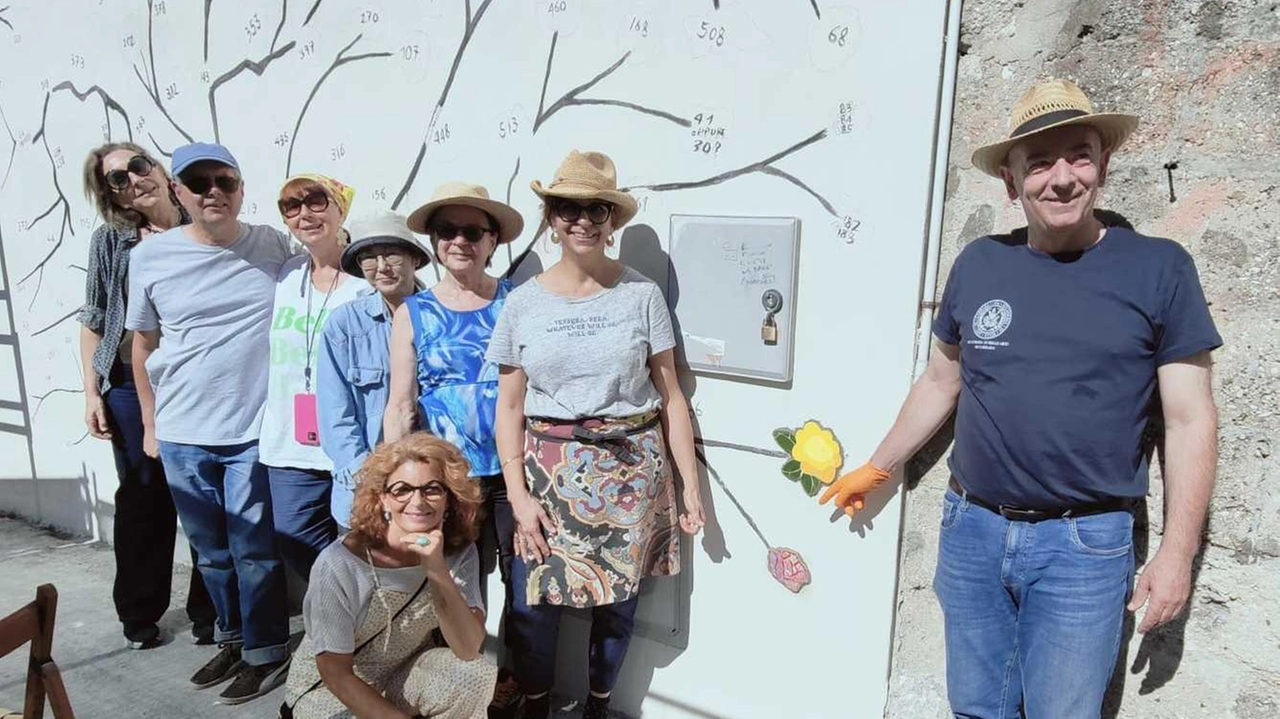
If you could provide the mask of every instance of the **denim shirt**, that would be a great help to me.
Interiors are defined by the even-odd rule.
[[[375,290],[334,309],[324,324],[323,338],[317,359],[317,406],[321,446],[334,464],[331,513],[340,526],[349,527],[356,476],[371,451],[383,438],[383,415],[389,397],[391,317],[387,315],[384,299]]]

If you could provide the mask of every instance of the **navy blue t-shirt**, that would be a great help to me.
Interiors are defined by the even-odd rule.
[[[1072,257],[1052,256],[1029,247],[1024,229],[1009,235],[984,237],[969,244],[953,264],[932,330],[941,342],[960,345],[961,386],[950,469],[965,489],[986,501],[1026,508],[1060,507],[1116,497],[1142,497],[1147,491],[1147,464],[1141,445],[1156,387],[1156,367],[1221,346],[1191,256],[1176,242],[1143,236],[1121,227],[1111,227],[1097,245]]]

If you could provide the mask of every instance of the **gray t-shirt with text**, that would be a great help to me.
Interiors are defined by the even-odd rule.
[[[595,417],[622,417],[659,408],[661,398],[650,377],[648,358],[676,346],[669,312],[658,286],[632,268],[626,268],[618,283],[586,298],[566,298],[545,290],[536,277],[511,292],[494,330],[485,359],[499,364],[523,368],[528,378],[524,410],[525,416],[564,419]]]
[[[181,226],[149,238],[131,252],[126,327],[131,330],[161,330],[160,345],[145,364],[155,395],[156,438],[173,443],[222,446],[258,440],[268,382],[269,332],[277,277],[282,266],[296,251],[287,236],[271,227],[241,223],[240,234],[232,244],[222,247],[200,244],[189,237]]]

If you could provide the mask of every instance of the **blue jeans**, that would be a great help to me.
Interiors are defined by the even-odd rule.
[[[331,514],[330,506],[333,483],[331,473],[320,470],[267,467],[277,545],[283,561],[305,581],[309,581],[310,570],[320,552],[337,538],[337,523]]]
[[[242,657],[249,665],[263,665],[287,658],[288,620],[284,570],[276,549],[266,468],[259,463],[257,442],[226,446],[188,445],[161,441],[160,450],[173,499],[184,529],[199,555],[199,568],[219,615],[214,639],[221,643],[243,643]]]
[[[1134,569],[1132,513],[1120,511],[1031,523],[1009,520],[949,490],[944,498],[937,568],[933,585],[944,615],[948,696],[955,717],[999,719],[1018,718],[1020,705],[1029,719],[1098,717],[1120,644],[1125,605],[1131,589]]]
[[[505,626],[516,678],[524,694],[537,695],[548,691],[553,687],[559,622],[564,608],[558,605],[541,604],[531,606],[526,603],[528,566],[522,557],[515,557],[511,564],[512,601],[508,604]],[[638,600],[637,596],[623,602],[592,607],[588,665],[590,691],[600,694],[608,694],[614,687],[631,639]]]

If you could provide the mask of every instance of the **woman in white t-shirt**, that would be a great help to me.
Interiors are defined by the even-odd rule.
[[[342,272],[340,260],[349,236],[343,227],[355,190],[323,175],[307,174],[290,177],[280,189],[278,208],[291,234],[308,250],[288,261],[279,272],[271,327],[268,396],[264,409],[259,446],[260,462],[268,468],[276,539],[283,561],[305,581],[318,554],[337,537],[337,524],[330,510],[333,464],[320,446],[316,401],[316,375],[323,323],[334,309],[370,289],[366,281]]]
[[[457,447],[423,432],[375,448],[363,465],[353,505],[350,532],[318,555],[303,606],[305,635],[293,657],[281,716],[288,719],[364,717],[484,719],[494,687],[497,666],[480,652],[485,636],[478,556],[473,544],[479,532],[480,488],[468,478],[469,466]]]

